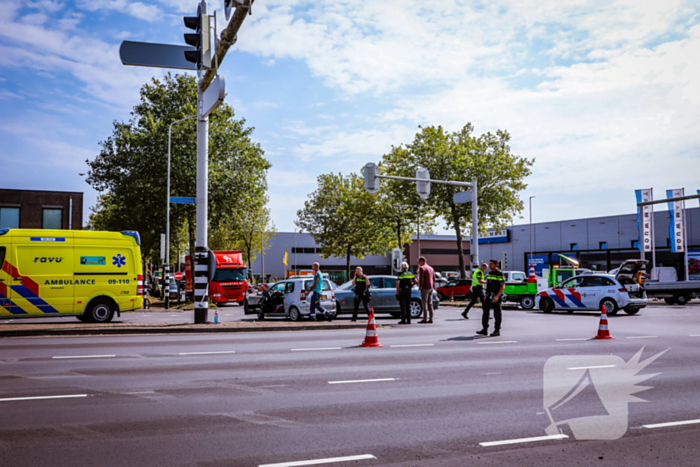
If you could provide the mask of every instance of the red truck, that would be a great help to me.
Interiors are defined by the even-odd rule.
[[[248,288],[247,273],[247,269],[242,257],[242,252],[238,250],[232,251],[214,251],[216,262],[216,274],[210,283],[208,293],[211,300],[215,303],[238,302],[243,304]],[[186,289],[188,293],[193,292],[193,283],[191,275],[190,259],[189,255],[185,257],[186,269]]]

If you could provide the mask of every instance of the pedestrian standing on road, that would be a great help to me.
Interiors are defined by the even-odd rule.
[[[409,272],[409,265],[404,261],[401,266],[402,270],[401,274],[398,277],[396,289],[396,294],[399,301],[400,307],[402,314],[402,319],[398,324],[402,325],[405,324],[411,324],[411,317],[410,308],[412,287],[418,283],[418,282],[413,274]]]
[[[312,269],[314,272],[314,280],[310,288],[311,292],[310,317],[311,321],[316,321],[316,309],[323,313],[326,319],[330,321],[331,317],[330,313],[322,307],[320,303],[323,286],[323,278],[320,269],[320,264],[316,262],[312,265]]]
[[[362,302],[365,310],[368,316],[370,315],[370,311],[368,305],[370,298],[370,283],[368,277],[363,274],[363,270],[361,267],[357,267],[355,271],[354,284],[354,290],[355,294],[354,301],[354,307],[353,316],[351,321],[357,321],[357,316],[360,302]]]
[[[483,303],[482,326],[483,329],[476,333],[484,336],[488,335],[488,328],[491,308],[493,308],[495,321],[495,329],[491,336],[500,336],[500,331],[502,318],[501,299],[505,286],[505,279],[503,274],[498,267],[498,261],[492,258],[489,263],[489,272],[486,278],[486,290],[485,299]]]
[[[434,312],[433,307],[432,298],[434,287],[434,269],[428,265],[424,257],[419,257],[418,278],[418,285],[420,290],[422,301],[423,318],[418,324],[433,323]]]
[[[470,309],[480,300],[483,304],[484,300],[483,287],[486,283],[484,274],[488,267],[486,263],[482,263],[480,268],[475,271],[472,276],[472,282],[470,290],[471,299],[462,314],[465,319],[469,319],[467,315]]]

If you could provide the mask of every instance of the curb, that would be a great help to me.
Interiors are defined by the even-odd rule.
[[[0,338],[7,337],[65,336],[70,335],[74,336],[93,335],[123,335],[146,334],[182,334],[260,332],[299,331],[351,329],[365,329],[366,325],[361,324],[343,325],[310,326],[306,325],[298,326],[290,326],[286,325],[278,326],[252,327],[221,327],[204,325],[198,328],[186,327],[166,327],[162,326],[123,328],[91,328],[81,329],[77,328],[63,329],[47,329],[7,331],[0,331]]]

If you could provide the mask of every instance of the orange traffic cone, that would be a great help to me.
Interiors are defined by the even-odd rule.
[[[454,301],[454,295],[451,295],[450,298],[451,303],[455,302]]]
[[[605,306],[603,306],[601,315],[600,320],[598,334],[593,339],[614,339],[610,334],[608,327],[607,313],[606,312]]]
[[[383,347],[383,345],[379,343],[377,335],[377,329],[376,329],[374,313],[373,308],[370,310],[370,314],[366,331],[366,336],[361,346],[366,347]]]
[[[529,272],[528,283],[536,283],[537,281],[534,268],[534,263],[531,263]]]

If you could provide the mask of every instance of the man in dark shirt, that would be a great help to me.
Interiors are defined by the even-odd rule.
[[[482,326],[484,328],[476,333],[484,336],[488,335],[488,329],[490,314],[490,309],[493,308],[495,321],[495,329],[491,336],[500,336],[500,331],[502,318],[501,303],[501,299],[505,286],[505,279],[503,274],[499,268],[497,260],[491,259],[489,263],[489,271],[486,277],[486,289],[485,298],[483,303]]]

